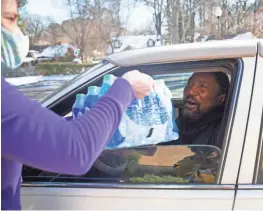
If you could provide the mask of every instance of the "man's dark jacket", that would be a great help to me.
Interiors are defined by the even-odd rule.
[[[223,117],[224,111],[224,107],[219,107],[217,108],[212,110],[205,114],[202,118],[195,122],[190,122],[185,120],[181,117],[176,120],[177,126],[178,124],[179,134],[179,139],[169,142],[158,144],[161,145],[174,145],[178,144],[189,145],[196,144],[207,145],[211,145],[219,147],[221,150],[222,146],[222,139],[220,139],[219,135],[221,126],[221,122]]]

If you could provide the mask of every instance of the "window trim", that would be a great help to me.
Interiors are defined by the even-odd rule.
[[[238,190],[263,190],[263,184],[242,184],[238,186]]]
[[[238,175],[237,180],[237,184],[256,184],[254,179],[255,175],[255,165],[256,165],[259,140],[261,119],[263,102],[262,93],[262,81],[261,81],[263,74],[261,70],[263,66],[263,58],[257,55],[254,67],[253,76],[253,82],[252,87],[248,88],[252,90],[251,95],[248,99],[247,97],[247,102],[250,102],[249,109],[247,124],[245,134],[243,147],[242,154],[240,158],[241,162],[240,162]],[[245,103],[243,98],[243,102]]]
[[[242,155],[243,157],[243,150],[245,142],[247,127],[249,119],[250,103],[251,105],[254,77],[255,75],[256,57],[252,58],[244,57],[246,58],[242,58],[243,65],[242,76],[239,86],[239,92],[237,100],[233,106],[235,106],[235,110],[231,125],[227,127],[229,131],[230,129],[229,140],[225,142],[228,146],[228,151],[225,158],[224,168],[222,170],[222,174],[221,183],[228,184],[237,184],[240,170]],[[226,151],[223,151],[224,154]]]
[[[46,182],[35,182],[33,183],[23,183],[22,182],[21,187],[43,187],[64,188],[101,188],[122,189],[155,189],[159,190],[163,189],[176,190],[226,190],[235,190],[235,185],[231,185],[211,184],[179,184],[157,184],[159,185],[153,184],[133,184],[111,183],[72,183]]]
[[[223,136],[222,156],[221,159],[219,166],[219,171],[216,180],[217,184],[221,184],[222,181],[226,163],[228,152],[229,147],[231,139],[231,135],[236,114],[237,102],[238,102],[242,79],[243,75],[244,67],[244,63],[242,59],[237,59],[237,68],[238,68],[234,74],[233,73],[232,82],[234,78],[234,84],[232,84],[232,95],[228,95],[228,99],[232,98],[230,105],[228,116],[224,118],[228,118],[227,119],[223,119],[223,122],[226,121],[225,128],[223,128],[224,134],[222,132],[222,128],[224,124],[222,124],[221,129],[220,136]]]
[[[253,181],[253,184],[260,185],[262,185],[263,188],[263,184],[261,183],[257,183],[258,181],[259,176],[260,172],[261,166],[263,163],[263,112],[262,110],[261,124],[260,128],[260,132],[258,142],[258,148],[256,161],[255,165],[255,169]],[[263,175],[262,176],[263,178]]]

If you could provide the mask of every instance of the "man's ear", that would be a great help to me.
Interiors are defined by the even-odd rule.
[[[221,105],[225,103],[226,99],[226,94],[222,94],[218,96],[218,104]]]

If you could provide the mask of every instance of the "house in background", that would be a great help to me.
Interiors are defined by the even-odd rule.
[[[123,51],[141,48],[145,48],[150,47],[159,46],[161,45],[161,41],[158,35],[129,35],[127,36],[112,37],[107,49],[107,55],[120,52]]]
[[[93,52],[99,52],[99,54],[103,54],[105,56],[107,49],[108,42],[111,36],[122,36],[130,33],[125,28],[114,26],[106,21],[98,22],[92,20],[88,20],[79,18],[73,20],[71,19],[62,22],[62,24],[53,23],[49,25],[49,26],[42,34],[34,45],[34,47],[39,46],[48,46],[46,45],[52,46],[58,43],[64,44],[68,44],[83,51],[82,54],[85,58],[88,57],[94,57]],[[83,30],[85,31],[84,35],[79,32]]]

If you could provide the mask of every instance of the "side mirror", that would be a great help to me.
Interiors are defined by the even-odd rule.
[[[221,155],[221,150],[218,148],[213,146],[199,145],[184,145],[162,146],[147,146],[130,148],[126,148],[110,150],[105,150],[94,164],[94,168],[102,172],[110,177],[118,178],[125,182],[154,183],[158,182],[159,183],[184,183],[195,182],[202,183],[214,183],[219,162]]]

